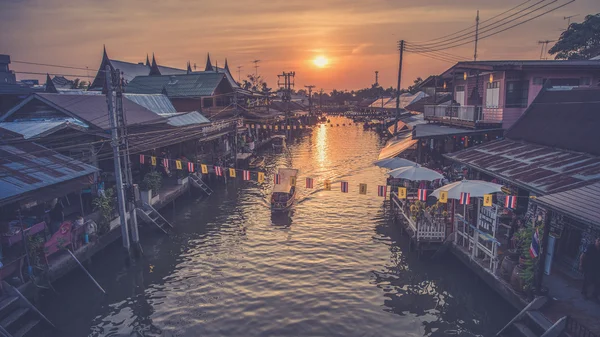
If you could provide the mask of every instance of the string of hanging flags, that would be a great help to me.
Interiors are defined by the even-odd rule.
[[[204,174],[210,174],[209,168],[212,168],[212,172],[218,177],[225,177],[226,173],[229,178],[237,178],[238,172],[241,171],[241,175],[244,181],[250,181],[254,175],[258,183],[265,183],[265,172],[259,171],[230,168],[216,165],[199,164],[189,161],[165,158],[161,158],[140,154],[139,159],[140,164],[149,164],[156,167],[158,159],[164,167],[168,169],[173,166],[178,170],[183,170],[184,164],[190,174],[198,171]],[[397,187],[397,193],[394,195],[399,199],[413,199],[421,201],[427,201],[428,195],[428,190],[420,188],[413,190],[410,196],[406,187]],[[511,208],[515,210],[518,196],[514,196],[506,195],[504,204],[506,208]],[[460,193],[459,205],[470,205],[472,196],[468,193]],[[377,185],[377,196],[386,198],[388,194],[388,185]],[[340,192],[345,193],[350,193],[350,185],[348,181],[339,181]],[[311,189],[315,188],[315,179],[311,177],[305,177],[305,189]],[[448,203],[448,191],[439,191],[438,203]],[[493,197],[491,193],[483,196],[483,206],[487,207],[492,206]],[[322,183],[322,189],[326,191],[332,191],[332,184],[331,180],[325,179]],[[367,195],[367,184],[361,183],[358,186],[358,193],[362,195]],[[273,177],[274,184],[281,184],[281,178],[279,174],[275,173]],[[291,182],[291,186],[296,186],[297,182],[296,177],[292,177]],[[393,192],[393,187],[389,186],[389,191]]]

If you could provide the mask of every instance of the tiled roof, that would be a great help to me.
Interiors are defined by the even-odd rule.
[[[0,145],[0,180],[0,205],[8,204],[20,200],[26,193],[42,188],[61,183],[85,176],[99,170],[96,167],[86,164],[65,156],[34,143],[21,143],[12,145]]]
[[[166,92],[167,96],[171,98],[176,97],[195,97],[212,96],[220,83],[225,79],[225,75],[221,73],[207,72],[199,73],[178,75],[146,76],[139,76],[132,80],[126,88],[126,92],[130,93],[149,94],[158,94]]]
[[[170,101],[168,97],[162,94],[135,94],[125,93],[124,96],[127,99],[137,104],[142,106],[151,111],[158,114],[164,114],[177,113],[177,111]]]
[[[587,154],[553,148],[546,146],[508,139],[503,139],[445,155],[446,157],[501,179],[513,182],[523,188],[541,195],[559,192],[592,184],[600,181],[600,157]]]

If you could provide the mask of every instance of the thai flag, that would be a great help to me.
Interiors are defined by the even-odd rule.
[[[469,205],[470,203],[470,193],[467,193],[461,192],[460,197],[460,204],[463,205]]]
[[[532,258],[537,258],[539,255],[540,248],[539,233],[537,227],[534,233],[532,240],[529,251]]]
[[[244,170],[243,173],[243,180],[247,181],[251,180],[251,178],[250,171]]]
[[[505,208],[510,208],[514,209],[516,208],[516,204],[517,198],[516,196],[506,196],[505,201]]]
[[[169,160],[165,158],[161,161],[163,161],[163,166],[166,168],[170,167],[169,166]]]
[[[341,192],[344,193],[348,193],[348,183],[349,182],[343,181],[341,183]]]
[[[223,171],[222,167],[218,166],[214,166],[216,176],[223,176]]]
[[[421,201],[427,201],[427,190],[425,189],[418,189],[418,199]]]
[[[280,176],[279,174],[275,174],[274,177],[274,183],[276,184],[280,184]]]
[[[306,188],[311,188],[312,190],[313,186],[313,179],[311,178],[306,178]]]
[[[145,156],[142,154],[140,154],[140,156],[139,160],[140,164],[144,164],[145,162]]]
[[[193,162],[189,162],[187,163],[188,171],[191,173],[195,172],[195,167]]]
[[[381,185],[379,185],[378,188],[378,196],[380,197],[384,197],[385,199],[387,192],[387,186]]]

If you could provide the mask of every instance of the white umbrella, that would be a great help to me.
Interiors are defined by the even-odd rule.
[[[453,199],[460,199],[461,193],[469,193],[471,197],[482,197],[486,194],[501,192],[502,185],[497,184],[480,180],[464,180],[456,182],[443,186],[433,191],[430,195],[439,198],[439,191],[448,191],[448,198]]]
[[[403,167],[390,171],[389,174],[394,178],[399,178],[414,181],[432,181],[438,179],[442,179],[443,175],[435,171],[421,166],[417,164],[409,167]]]
[[[416,163],[412,161],[405,159],[397,157],[393,157],[395,158],[390,158],[378,160],[373,163],[375,165],[383,168],[394,169],[416,165]]]

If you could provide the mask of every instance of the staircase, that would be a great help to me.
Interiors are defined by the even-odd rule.
[[[192,186],[196,187],[204,191],[204,193],[208,196],[210,196],[213,192],[213,190],[206,184],[205,184],[199,176],[195,174],[190,174],[189,176]]]
[[[562,336],[566,325],[566,318],[562,318],[555,323],[554,324],[539,311],[549,300],[547,297],[539,297],[535,299],[509,322],[496,336],[499,337],[515,337],[519,336],[526,337],[555,337]]]
[[[147,223],[153,224],[166,234],[168,227],[174,228],[157,210],[147,203],[143,203],[142,206],[137,208],[137,213],[142,220]]]
[[[2,287],[3,293],[0,297],[0,335],[11,337],[21,337],[48,336],[47,333],[53,330],[54,326],[51,322],[16,289],[4,281],[2,281]]]

